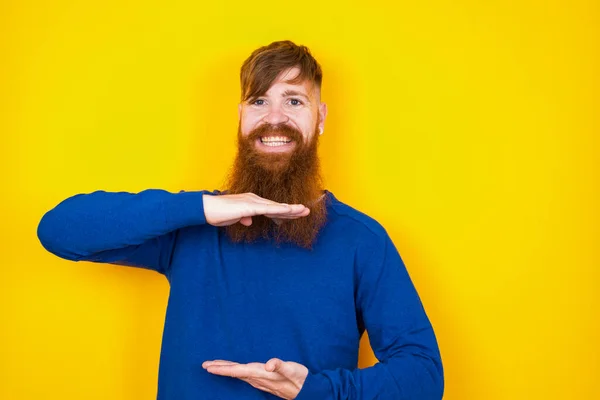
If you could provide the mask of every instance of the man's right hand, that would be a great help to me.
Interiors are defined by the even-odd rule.
[[[246,226],[252,225],[252,216],[262,215],[276,220],[281,219],[294,219],[307,216],[310,211],[306,206],[299,204],[290,205],[279,203],[266,199],[260,197],[252,193],[243,193],[245,194],[223,195],[203,195],[204,210],[207,223],[214,226],[225,226],[232,225],[238,222]]]

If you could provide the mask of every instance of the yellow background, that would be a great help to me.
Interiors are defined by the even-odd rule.
[[[446,399],[600,399],[599,296],[599,118],[599,13],[597,1],[532,1],[332,2],[198,2],[4,0],[0,4],[1,260],[0,277],[0,399],[155,399],[158,361],[168,285],[161,275],[140,269],[64,261],[44,251],[36,237],[37,224],[44,212],[69,195],[98,189],[135,191],[160,187],[171,191],[220,188],[234,154],[240,65],[254,48],[286,38],[309,46],[324,69],[323,99],[330,106],[321,148],[327,186],[339,198],[378,219],[390,232],[406,263],[435,328],[445,365]],[[361,356],[361,367],[375,362],[365,339]]]

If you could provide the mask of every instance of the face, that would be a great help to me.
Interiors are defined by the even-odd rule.
[[[306,144],[310,142],[315,134],[323,132],[327,109],[326,104],[320,102],[320,91],[309,80],[299,84],[293,84],[284,82],[295,78],[299,73],[299,69],[295,67],[282,72],[263,96],[242,102],[238,107],[240,122],[240,132],[242,137],[248,136],[262,126],[285,126],[295,131],[296,135],[284,134],[285,130],[262,129],[260,137],[256,138],[253,143],[257,151],[267,153],[290,153],[299,145],[296,141],[301,140]]]

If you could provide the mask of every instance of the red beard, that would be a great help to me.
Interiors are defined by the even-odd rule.
[[[303,204],[311,210],[307,217],[275,221],[263,216],[252,217],[252,225],[247,227],[238,223],[224,227],[232,241],[251,243],[260,238],[272,240],[277,244],[286,242],[293,243],[305,248],[311,248],[320,229],[326,221],[326,209],[318,156],[317,152],[318,136],[317,127],[309,143],[305,143],[300,131],[286,125],[276,126],[265,124],[243,137],[241,133],[241,127],[238,127],[238,152],[228,180],[228,194],[238,194],[250,192],[266,199],[281,203],[292,204]],[[284,153],[268,153],[257,150],[256,142],[260,137],[269,135],[289,137],[296,145],[291,151]]]

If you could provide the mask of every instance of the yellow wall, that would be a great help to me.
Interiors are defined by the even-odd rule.
[[[5,0],[0,3],[0,104],[1,160],[0,399],[151,399],[156,397],[157,364],[168,286],[160,275],[139,269],[63,261],[44,251],[36,239],[36,226],[43,213],[68,195],[100,189],[137,191],[155,186],[174,191],[219,188],[233,156],[237,117],[239,66],[255,47],[287,38],[309,46],[324,68],[323,97],[330,109],[321,148],[327,185],[338,197],[377,218],[389,231],[402,254],[435,327],[446,368],[446,399],[600,399],[599,367],[599,233],[599,12],[596,0],[509,2],[505,1],[361,2],[222,2],[73,1]],[[374,362],[364,342],[361,367]]]

